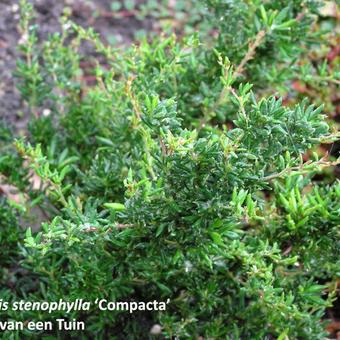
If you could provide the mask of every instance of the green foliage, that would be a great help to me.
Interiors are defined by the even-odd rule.
[[[3,158],[0,170],[15,185],[16,180],[3,165],[41,179],[41,186],[32,196],[35,204],[48,205],[47,218],[37,232],[27,229],[20,247],[20,266],[27,271],[27,285],[14,293],[2,292],[3,299],[22,297],[35,301],[43,299],[49,301],[104,298],[113,301],[170,301],[166,311],[129,313],[121,311],[72,312],[67,317],[85,320],[87,326],[84,336],[88,338],[148,338],[150,328],[155,324],[161,324],[163,337],[230,339],[320,339],[326,335],[322,321],[326,307],[331,307],[335,297],[332,282],[339,275],[338,228],[340,220],[339,185],[329,168],[339,162],[314,153],[306,162],[302,159],[321,142],[330,143],[337,139],[322,113],[323,108],[309,105],[307,100],[288,106],[276,94],[299,72],[294,66],[312,39],[318,38],[310,29],[317,2],[283,1],[276,0],[261,6],[259,1],[208,1],[201,35],[165,35],[122,50],[103,44],[92,29],[86,30],[69,21],[66,13],[61,19],[62,33],[55,33],[43,44],[37,44],[36,28],[30,26],[32,7],[22,0],[22,32],[27,37],[21,47],[24,57],[18,64],[19,89],[30,107],[31,116],[28,140],[18,139],[15,143],[19,161]],[[48,320],[63,313],[43,314],[26,311],[19,315],[8,313],[11,318]],[[89,86],[80,63],[85,60],[92,63],[97,84]],[[92,43],[96,58],[81,55],[84,41]],[[67,338],[80,335],[75,333],[52,333],[53,338]],[[216,39],[207,39],[212,29],[219,29]],[[317,174],[324,179],[318,184],[312,179]],[[27,183],[22,188],[33,194]],[[333,75],[322,81],[334,81]],[[289,64],[293,72],[285,72]]]
[[[302,265],[316,277],[320,278],[339,277],[339,224],[340,202],[339,180],[332,184],[324,187],[314,186],[310,192],[302,193],[303,190],[307,190],[311,181],[303,181],[302,178],[288,178],[283,186],[278,184],[276,189],[277,201],[277,207],[282,212],[279,214],[275,214],[274,223],[267,227],[271,237],[284,246],[289,247],[290,252],[294,254],[298,254]]]
[[[17,256],[17,244],[19,241],[19,225],[16,212],[14,208],[9,205],[7,201],[3,198],[0,198],[0,205],[0,240],[2,245],[1,258],[0,256],[1,270],[7,270],[4,268],[13,262],[13,257]]]
[[[9,182],[15,185],[19,188],[24,189],[28,184],[27,175],[27,171],[23,167],[23,160],[18,153],[13,144],[13,129],[4,121],[0,120],[0,147],[1,151],[0,156],[0,177],[6,176],[9,180]],[[13,171],[14,168],[17,171]]]

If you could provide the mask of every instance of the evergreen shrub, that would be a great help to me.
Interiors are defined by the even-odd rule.
[[[2,200],[0,207],[1,241],[5,248],[0,255],[5,267],[20,266],[21,273],[12,272],[12,284],[0,290],[2,300],[56,301],[95,300],[138,302],[170,300],[165,311],[74,311],[67,315],[62,312],[1,311],[1,319],[26,320],[49,320],[61,317],[86,321],[86,330],[82,332],[18,332],[14,337],[113,339],[179,338],[184,339],[321,339],[327,336],[325,311],[335,302],[339,272],[340,187],[333,170],[338,161],[318,146],[333,143],[339,135],[334,124],[327,119],[322,106],[313,106],[308,98],[298,103],[288,103],[280,97],[288,91],[292,80],[303,76],[299,63],[311,48],[318,48],[325,33],[313,29],[318,17],[319,1],[274,0],[265,2],[208,0],[201,8],[202,21],[193,35],[165,33],[123,49],[104,44],[92,29],[85,29],[70,21],[67,9],[61,20],[61,33],[54,33],[44,41],[39,40],[39,29],[34,23],[34,12],[31,4],[21,0],[21,45],[22,59],[18,60],[16,75],[19,90],[31,113],[27,137],[14,140],[11,133],[4,143],[0,169],[5,179],[28,195],[26,206],[39,206],[46,215],[39,231],[18,229],[13,208]],[[325,66],[315,77],[327,84],[338,82],[338,74]],[[97,81],[91,86],[86,83],[87,71],[81,66],[86,61]],[[83,54],[84,43],[91,44],[94,52]],[[31,181],[39,181],[39,186],[33,186]],[[4,332],[11,339],[14,332]]]

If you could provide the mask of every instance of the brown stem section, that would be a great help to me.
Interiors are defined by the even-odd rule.
[[[233,77],[235,79],[243,73],[245,65],[252,59],[254,58],[255,53],[256,49],[262,42],[266,34],[266,30],[261,30],[256,34],[254,41],[249,43],[249,47],[247,52],[234,72]],[[210,119],[210,115],[215,112],[217,108],[221,105],[223,101],[229,92],[234,90],[229,86],[224,86],[220,94],[218,100],[214,104],[211,110],[207,111],[202,118],[200,122],[198,130],[201,130]],[[235,96],[235,91],[234,94]]]

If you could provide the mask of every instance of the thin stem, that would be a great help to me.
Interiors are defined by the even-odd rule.
[[[234,80],[242,74],[244,70],[245,65],[254,57],[256,49],[262,42],[266,34],[266,30],[262,30],[257,33],[253,42],[249,43],[247,52],[236,69],[233,75]],[[237,99],[236,93],[231,86],[224,86],[220,94],[218,99],[210,110],[205,111],[199,125],[199,131],[208,123],[211,118],[210,117],[223,102],[229,93],[232,92]]]
[[[281,177],[287,173],[293,171],[305,170],[304,169],[305,167],[309,165],[321,166],[321,168],[324,168],[337,165],[340,164],[340,160],[335,161],[333,162],[325,161],[326,156],[316,162],[309,161],[301,165],[293,167],[287,168],[278,173],[275,173],[261,178],[262,181],[270,181],[276,178]]]
[[[236,78],[240,75],[241,75],[244,70],[245,65],[254,57],[256,48],[261,44],[266,34],[266,30],[262,30],[257,33],[257,34],[253,43],[250,43],[249,46],[248,50],[246,54],[243,58],[235,71],[234,76],[234,78]]]

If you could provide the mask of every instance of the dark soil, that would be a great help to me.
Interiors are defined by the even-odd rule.
[[[104,41],[109,41],[110,37],[114,37],[115,41],[121,44],[130,44],[134,38],[134,33],[140,29],[149,30],[153,29],[153,23],[151,19],[140,21],[126,11],[121,17],[115,17],[110,9],[111,0],[35,0],[33,2],[37,15],[36,22],[39,26],[39,34],[42,39],[51,33],[60,31],[59,19],[65,7],[71,8],[72,12],[72,20],[85,27],[92,26],[101,36]],[[18,41],[20,40],[20,34],[18,29],[19,17],[19,0],[0,0],[0,114],[0,119],[2,118],[15,126],[17,131],[24,131],[27,124],[27,116],[25,113],[25,106],[15,85],[15,78],[12,76],[16,66],[16,61],[20,56],[17,50]]]

